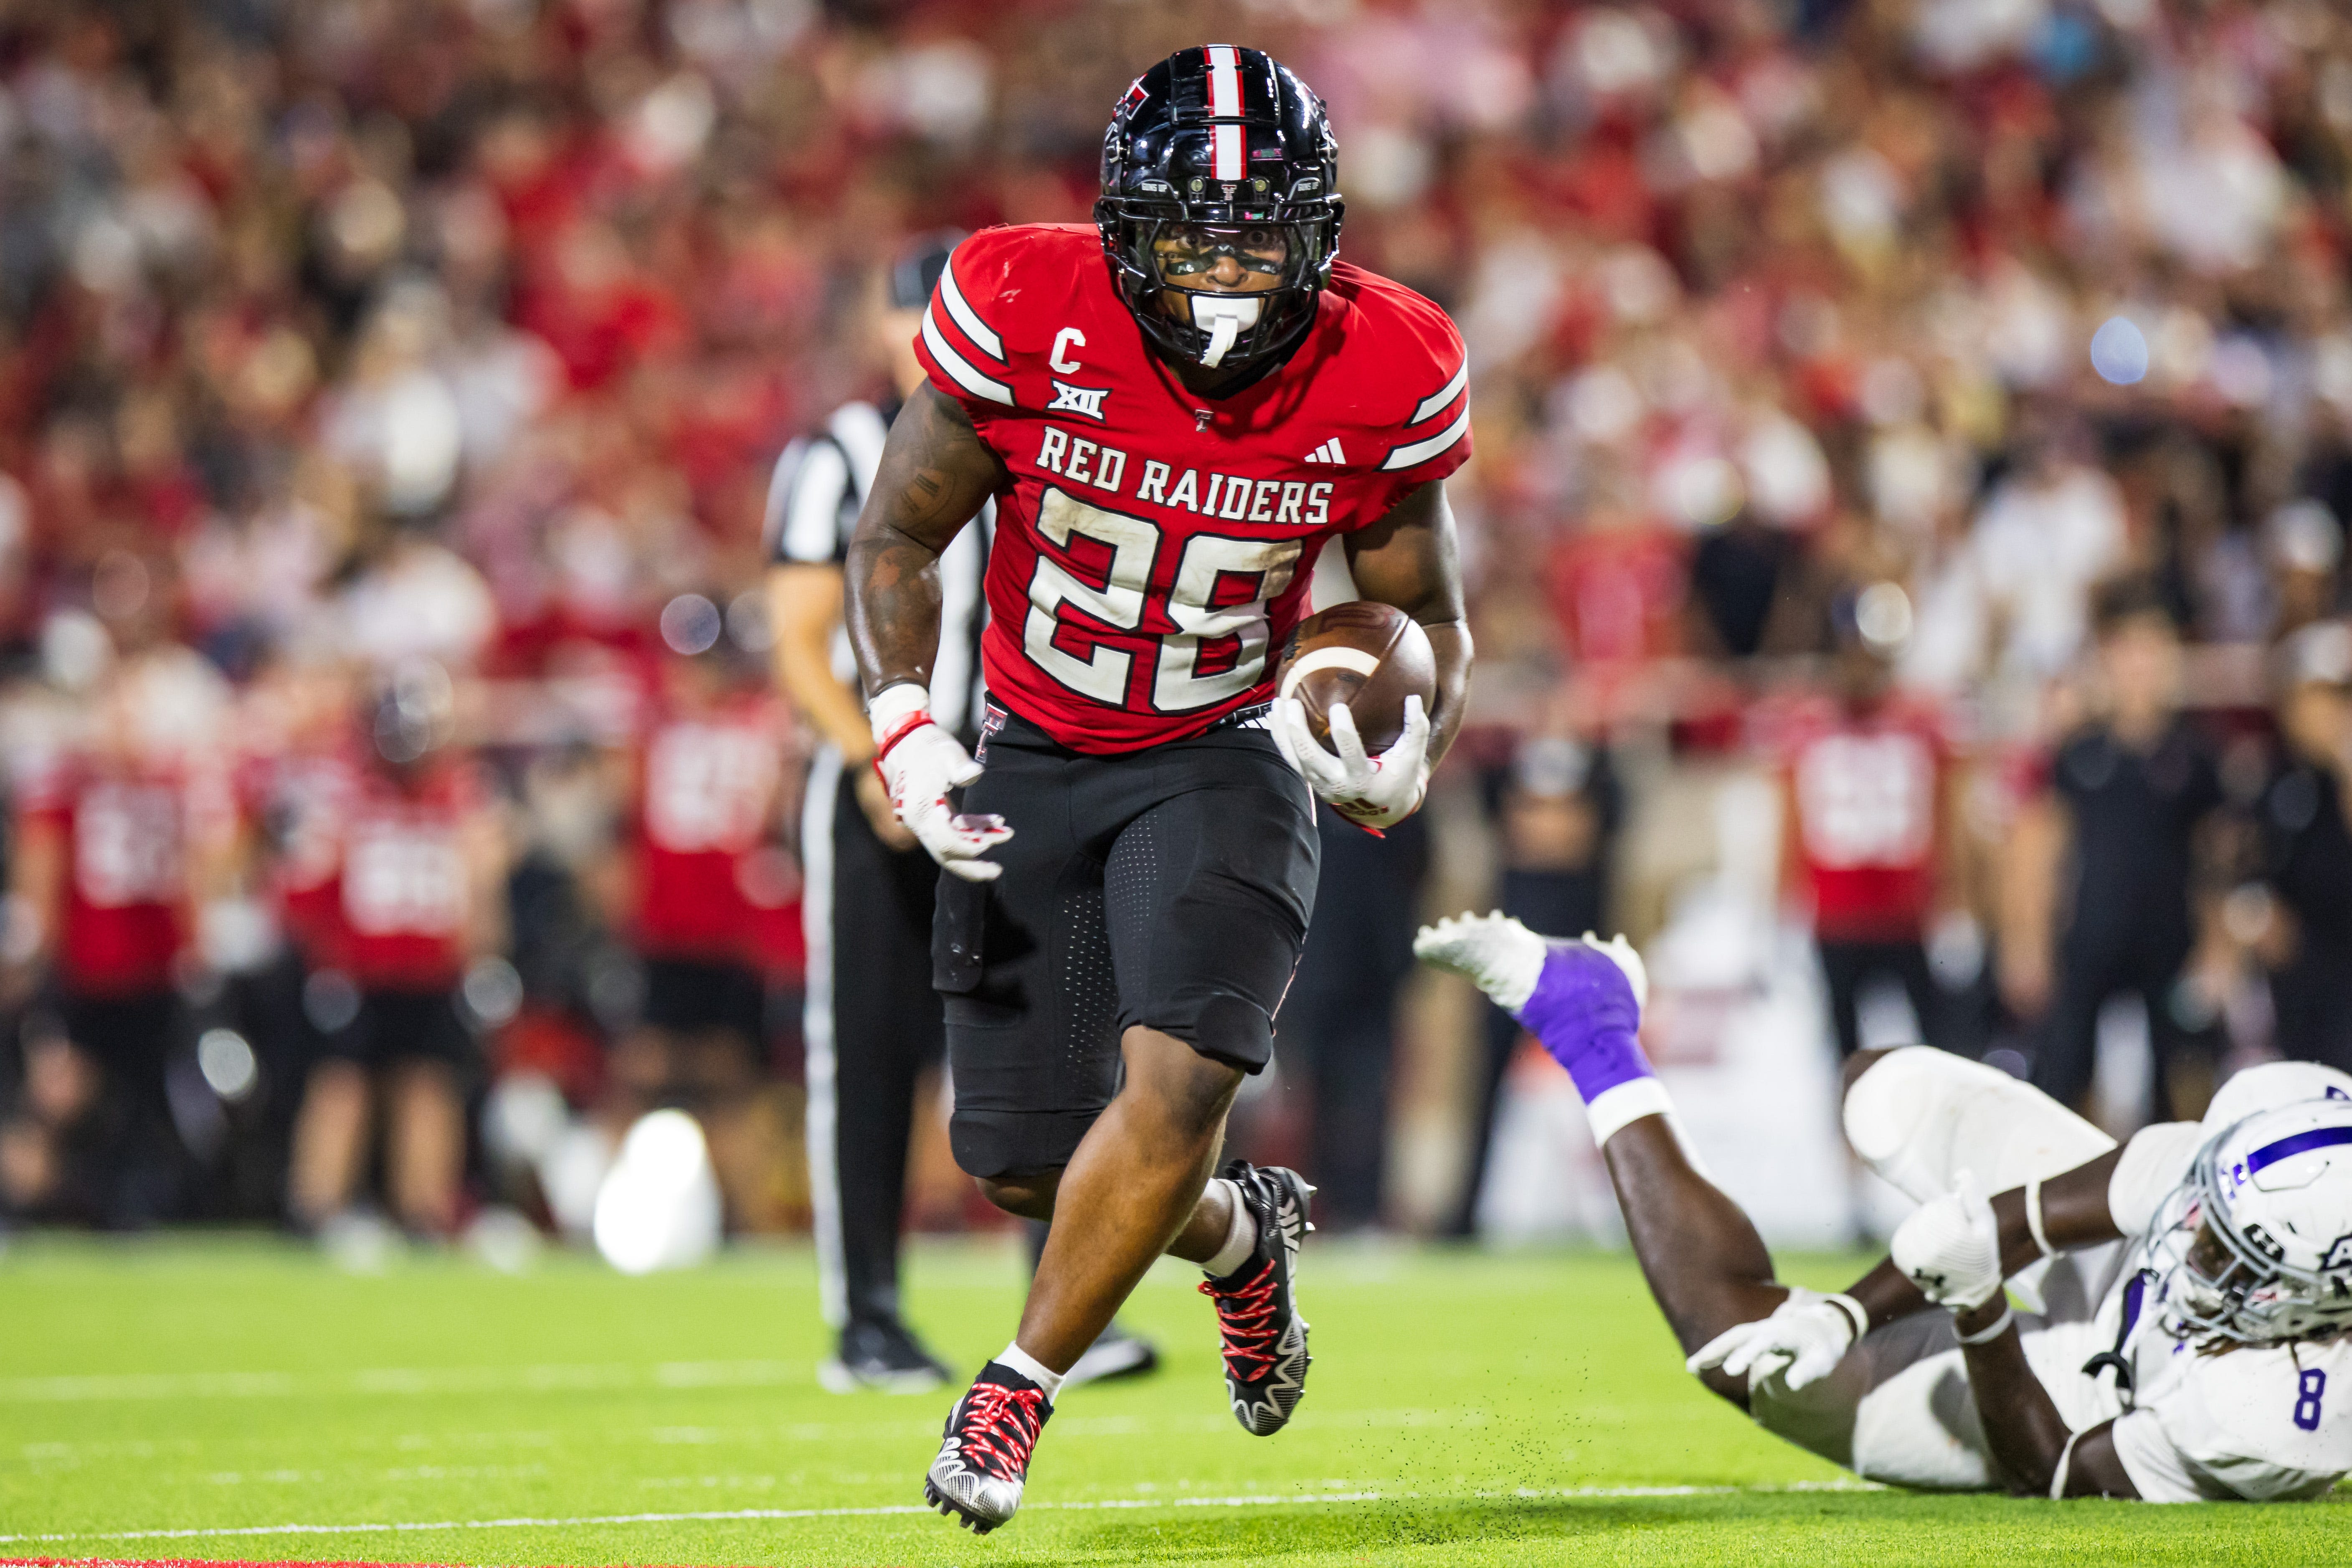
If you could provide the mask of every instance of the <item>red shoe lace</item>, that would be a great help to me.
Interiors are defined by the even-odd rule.
[[[968,1461],[1001,1479],[1021,1479],[1043,1425],[1043,1391],[982,1383],[974,1385],[968,1395],[961,1421],[961,1449]]]
[[[1229,1289],[1219,1289],[1213,1281],[1203,1280],[1197,1289],[1214,1301],[1223,1338],[1224,1358],[1230,1376],[1244,1383],[1255,1381],[1273,1370],[1277,1338],[1276,1293],[1277,1282],[1273,1260],[1268,1258],[1247,1282]]]

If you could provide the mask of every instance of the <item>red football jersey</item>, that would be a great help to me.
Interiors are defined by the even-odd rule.
[[[959,245],[925,313],[916,348],[937,390],[958,400],[1008,471],[985,583],[991,619],[982,644],[990,694],[1076,751],[1110,755],[1201,732],[1226,714],[1272,696],[1271,658],[1304,613],[1314,562],[1328,538],[1374,523],[1412,489],[1454,471],[1471,455],[1466,368],[1461,337],[1436,305],[1396,283],[1338,262],[1306,337],[1286,363],[1244,391],[1217,400],[1191,394],[1144,339],[1117,289],[1093,226],[1031,226],[986,229]]]
[[[780,721],[770,704],[742,702],[711,713],[672,717],[657,724],[644,742],[637,832],[641,847],[635,922],[640,949],[652,955],[746,962],[756,952],[755,924],[773,895],[760,862],[783,781]]]
[[[61,979],[85,994],[118,995],[159,990],[171,984],[173,963],[187,935],[190,850],[196,839],[226,829],[234,805],[225,779],[211,771],[172,768],[112,768],[74,760],[31,784],[21,803],[26,817],[46,819],[61,836],[65,862],[55,958]]]
[[[481,790],[470,772],[460,765],[445,765],[406,789],[380,773],[369,773],[350,799],[342,830],[334,939],[322,953],[364,988],[433,990],[453,987],[463,975],[473,900],[472,868],[467,863],[465,836],[469,818],[481,807]]]
[[[1948,756],[1946,741],[1932,713],[1910,701],[1890,701],[1860,714],[1824,702],[1809,706],[1794,719],[1787,757],[1797,826],[1797,859],[1814,904],[1816,931],[1833,940],[1900,940],[1922,935],[1935,899],[1942,774]]]
[[[250,758],[240,784],[247,818],[261,824],[269,844],[264,885],[284,935],[305,957],[314,956],[337,922],[341,891],[338,878],[345,820],[362,784],[362,764],[344,749],[270,752]]]

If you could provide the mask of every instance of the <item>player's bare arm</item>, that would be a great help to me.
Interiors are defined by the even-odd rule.
[[[1000,484],[1002,461],[979,437],[968,415],[953,401],[927,384],[915,391],[892,426],[874,487],[861,513],[845,568],[847,627],[868,699],[895,685],[909,682],[927,689],[940,637],[940,595],[937,574],[940,557]]]
[[[1361,596],[1402,610],[1422,626],[1430,642],[1436,668],[1436,689],[1427,761],[1433,770],[1458,734],[1465,710],[1473,649],[1465,605],[1454,520],[1441,480],[1432,480],[1411,492],[1380,521],[1345,538],[1349,568]]]
[[[2139,1495],[2116,1452],[2110,1421],[2074,1436],[2025,1355],[2018,1328],[1998,1283],[2045,1257],[2119,1240],[2122,1234],[2110,1210],[2109,1187],[2122,1152],[2117,1148],[2040,1184],[2003,1191],[1988,1203],[1998,1257],[1993,1294],[1984,1303],[1956,1315],[1955,1328],[1965,1353],[1969,1384],[1988,1446],[2012,1491],[2024,1496],[2096,1496],[2134,1499]],[[1926,1309],[1933,1303],[1892,1256],[1846,1293],[1863,1305],[1874,1329]]]
[[[1954,1323],[1963,1344],[1969,1383],[1989,1447],[2012,1492],[2022,1496],[2107,1497],[2137,1500],[2140,1495],[2116,1452],[2112,1420],[2074,1436],[2028,1361],[2018,1326],[2005,1301],[1998,1294],[1987,1306],[1958,1315]]]
[[[892,426],[879,468],[845,554],[846,626],[867,699],[875,763],[898,818],[950,873],[968,880],[989,880],[1000,873],[984,853],[1011,835],[1001,821],[955,815],[949,794],[976,779],[980,770],[955,738],[929,720],[929,691],[941,630],[940,557],[996,488],[1003,473],[1000,458],[978,437],[968,416],[951,400],[927,385],[916,389]]]
[[[2115,1449],[2111,1421],[2076,1436],[2025,1355],[2020,1327],[2003,1290],[2007,1277],[2042,1258],[2120,1238],[2108,1194],[2122,1151],[2112,1150],[2079,1166],[1987,1200],[1978,1194],[1972,1173],[1961,1169],[1954,1190],[1915,1211],[1894,1237],[1889,1262],[1925,1301],[1949,1308],[1990,1457],[2007,1488],[2019,1495],[2139,1497]]]
[[[2119,1239],[2121,1235],[2109,1210],[2108,1187],[2122,1151],[2116,1149],[2039,1184],[2037,1194],[2042,1235],[2053,1251],[2075,1250]],[[1874,1329],[1926,1310],[1931,1303],[1890,1257],[1849,1288],[1846,1293],[1863,1306]],[[1990,1202],[2000,1237],[2000,1254],[2005,1275],[2015,1274],[2045,1255],[2028,1213],[2029,1191],[2021,1186],[1996,1194]]]

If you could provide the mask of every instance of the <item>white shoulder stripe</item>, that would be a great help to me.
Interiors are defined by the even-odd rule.
[[[821,563],[835,562],[845,541],[843,530],[845,502],[852,500],[851,479],[842,449],[832,440],[803,443],[800,458],[788,480],[787,493],[782,498],[778,557],[793,562]]]
[[[1443,388],[1422,402],[1407,421],[1407,425],[1417,425],[1432,417],[1444,409],[1465,389],[1467,383],[1467,359]]]
[[[956,352],[938,328],[933,311],[927,306],[922,319],[921,331],[925,343],[941,368],[964,389],[974,395],[993,401],[1009,407],[1015,405],[1010,387],[983,374]]]
[[[1381,469],[1391,471],[1413,467],[1436,456],[1459,442],[1469,430],[1470,414],[1466,402],[1456,418],[1434,437],[1391,449],[1381,465]]]
[[[784,447],[772,467],[763,505],[762,533],[763,550],[772,554],[782,544],[783,525],[793,479],[799,469],[808,443],[804,437],[796,437]]]
[[[940,271],[940,294],[948,306],[950,316],[973,344],[982,352],[1002,363],[1005,358],[1002,339],[971,308],[961,294],[951,262]]]

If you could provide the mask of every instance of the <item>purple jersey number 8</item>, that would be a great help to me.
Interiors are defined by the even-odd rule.
[[[2316,1431],[2320,1424],[2322,1401],[2326,1383],[2326,1372],[2318,1369],[2305,1369],[2299,1373],[2298,1394],[2292,1415],[2294,1426],[2305,1431]]]

